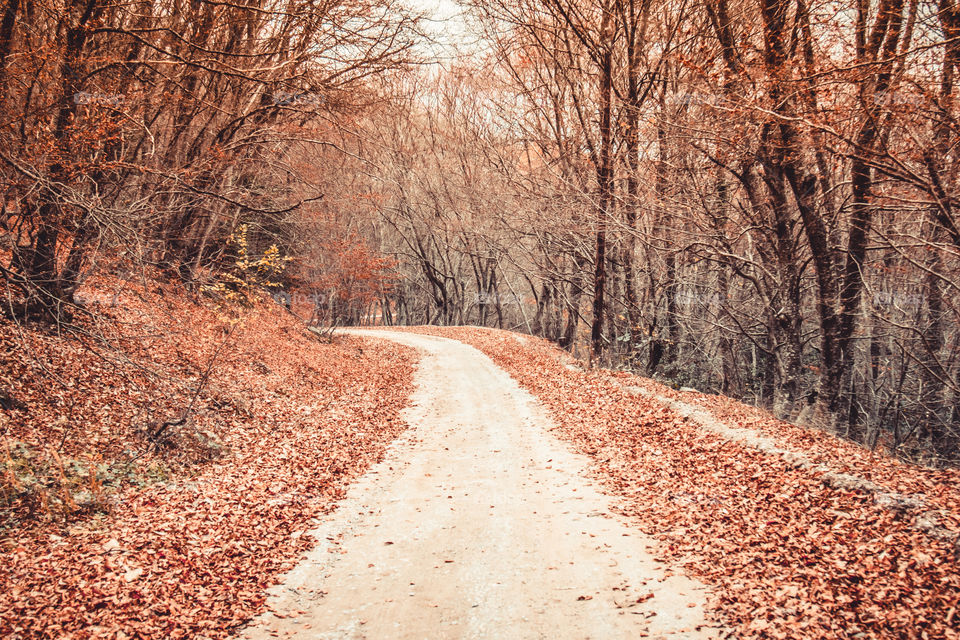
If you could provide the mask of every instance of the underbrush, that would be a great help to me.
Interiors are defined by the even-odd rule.
[[[210,378],[217,364],[229,357],[231,334],[249,318],[236,314],[226,316],[220,303],[190,296],[178,285],[160,281],[139,281],[103,275],[80,290],[59,323],[19,320],[11,314],[0,319],[0,389],[5,400],[0,406],[0,533],[48,521],[64,523],[111,508],[121,491],[196,472],[201,466],[229,453],[219,434],[225,418],[244,413],[246,401],[219,390]]]
[[[53,521],[65,524],[96,513],[108,513],[115,504],[119,492],[125,488],[141,488],[156,482],[166,482],[178,475],[177,470],[160,458],[141,463],[134,456],[106,463],[93,452],[82,459],[59,455],[53,448],[44,451],[20,442],[7,440],[4,444],[2,471],[0,484],[0,537],[16,528],[40,521]]]

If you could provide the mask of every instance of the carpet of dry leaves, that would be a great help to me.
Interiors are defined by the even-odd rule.
[[[399,413],[408,402],[416,354],[400,346],[348,337],[325,344],[278,306],[261,302],[241,312],[194,300],[172,285],[111,279],[90,283],[86,305],[98,314],[79,317],[72,335],[0,320],[0,386],[4,501],[0,513],[0,638],[210,638],[230,636],[264,608],[265,590],[313,544],[306,532],[404,428]],[[817,471],[797,469],[779,458],[703,430],[656,401],[628,392],[632,385],[703,407],[727,424],[754,429],[838,472],[851,473],[951,512],[940,525],[960,531],[960,474],[911,466],[820,432],[779,422],[763,411],[722,397],[677,391],[627,373],[575,368],[548,342],[493,330],[416,328],[420,331],[459,339],[484,351],[540,400],[553,415],[559,435],[593,458],[596,475],[622,500],[620,509],[660,542],[663,559],[714,586],[712,614],[739,638],[960,638],[960,573],[955,542],[926,535],[914,526],[917,513],[879,507],[871,495],[826,487]],[[152,440],[146,435],[189,408],[189,418]],[[31,493],[23,485],[29,480],[48,489]]]
[[[50,329],[0,322],[0,384],[7,394],[2,417],[4,492],[23,487],[27,464],[67,470],[48,492],[6,501],[0,513],[0,638],[216,638],[230,635],[264,608],[265,590],[313,544],[306,533],[314,517],[329,510],[350,481],[378,459],[404,426],[399,414],[412,392],[413,350],[350,337],[323,344],[298,320],[272,303],[262,302],[240,312],[223,310],[209,301],[194,301],[172,285],[108,280],[91,284],[87,306],[97,305],[97,318],[78,318],[76,332],[67,338]],[[143,434],[180,415],[192,403],[189,419],[152,442]],[[25,449],[34,452],[26,464],[18,458]],[[91,478],[88,487],[72,478]],[[14,467],[25,475],[9,476]]]
[[[715,587],[711,613],[739,638],[960,638],[960,566],[954,541],[932,538],[913,527],[915,515],[879,507],[870,495],[827,488],[819,479],[820,472],[795,469],[780,458],[725,439],[698,427],[660,403],[625,391],[627,385],[640,385],[701,405],[726,422],[759,430],[841,471],[856,472],[891,490],[922,493],[938,504],[956,508],[960,489],[957,471],[930,471],[875,454],[833,437],[779,422],[764,412],[725,398],[692,393],[682,394],[630,374],[569,367],[556,348],[545,341],[494,330],[470,328],[416,328],[420,331],[462,340],[486,353],[545,405],[556,421],[558,434],[592,457],[598,477],[622,499],[622,512],[637,519],[644,531],[660,539],[663,558]]]

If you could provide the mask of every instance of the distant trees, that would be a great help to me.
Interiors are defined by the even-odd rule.
[[[960,13],[952,4],[881,0],[830,6],[798,0],[720,0],[665,3],[657,0],[473,0],[471,10],[491,49],[473,77],[461,70],[422,90],[393,127],[391,172],[381,172],[382,247],[397,255],[404,282],[385,303],[422,310],[394,321],[495,324],[530,331],[611,364],[624,364],[669,380],[747,398],[788,419],[803,419],[862,441],[943,461],[957,457],[960,345],[957,300],[958,252],[955,77]],[[520,304],[483,314],[469,302],[485,294],[488,282],[520,292]],[[476,264],[492,265],[479,279]]]
[[[411,71],[419,57],[417,20],[398,3],[299,0],[240,3],[9,2],[0,10],[0,162],[3,187],[1,275],[8,288],[7,314],[58,317],[87,270],[106,259],[150,263],[193,285],[231,264],[229,238],[245,223],[253,253],[275,244],[290,260],[283,283],[324,301],[324,322],[479,324],[534,332],[599,363],[632,368],[669,381],[737,396],[861,441],[941,462],[957,458],[960,433],[960,223],[958,191],[956,76],[960,62],[960,9],[950,0],[863,0],[827,4],[792,0],[470,0],[467,8],[485,48],[467,60]]]

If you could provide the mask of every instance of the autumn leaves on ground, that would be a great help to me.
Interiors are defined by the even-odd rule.
[[[408,397],[415,354],[405,349],[348,338],[325,344],[277,304],[261,302],[249,309],[226,310],[188,300],[183,291],[167,285],[108,282],[88,294],[101,318],[85,327],[91,337],[62,338],[48,331],[3,324],[3,386],[13,407],[3,411],[4,465],[0,573],[0,637],[157,638],[228,637],[263,608],[265,588],[312,543],[306,535],[312,518],[333,507],[346,485],[382,454],[384,447],[404,429],[398,416]],[[192,403],[192,411],[183,424],[172,424],[159,434],[164,422],[177,422]],[[116,351],[105,351],[98,335],[108,335]]]
[[[225,637],[235,635],[266,606],[266,590],[315,543],[307,532],[405,428],[401,413],[409,401],[418,354],[410,348],[368,338],[338,336],[329,341],[270,299],[232,307],[154,281],[106,279],[89,283],[78,297],[95,315],[77,312],[71,334],[2,321],[3,459],[0,582],[0,636],[94,638]],[[412,328],[466,342],[486,354],[541,403],[555,422],[554,432],[573,449],[590,456],[594,475],[619,504],[620,518],[660,541],[659,556],[675,572],[685,572],[711,587],[710,617],[734,637],[958,637],[960,587],[957,560],[960,502],[957,471],[932,471],[901,463],[825,435],[775,421],[765,413],[719,397],[677,392],[628,374],[586,369],[545,341],[487,329]],[[710,431],[656,399],[634,392],[637,388],[706,409],[714,418],[735,428],[748,428],[813,461],[809,468]],[[872,489],[834,487],[823,479],[832,472],[870,481]],[[937,514],[936,529],[919,525],[931,512]]]

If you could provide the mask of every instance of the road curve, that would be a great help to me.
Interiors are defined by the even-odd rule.
[[[321,542],[273,591],[269,603],[275,614],[266,614],[244,632],[246,637],[359,638],[630,638],[639,637],[704,638],[712,635],[704,620],[705,588],[688,578],[667,574],[648,550],[654,543],[609,513],[609,500],[586,479],[586,458],[572,453],[549,430],[549,420],[532,397],[482,353],[454,340],[385,330],[355,330],[356,334],[388,339],[417,348],[422,353],[412,405],[405,416],[411,428],[392,445],[385,458],[352,486],[346,499],[311,532]]]

